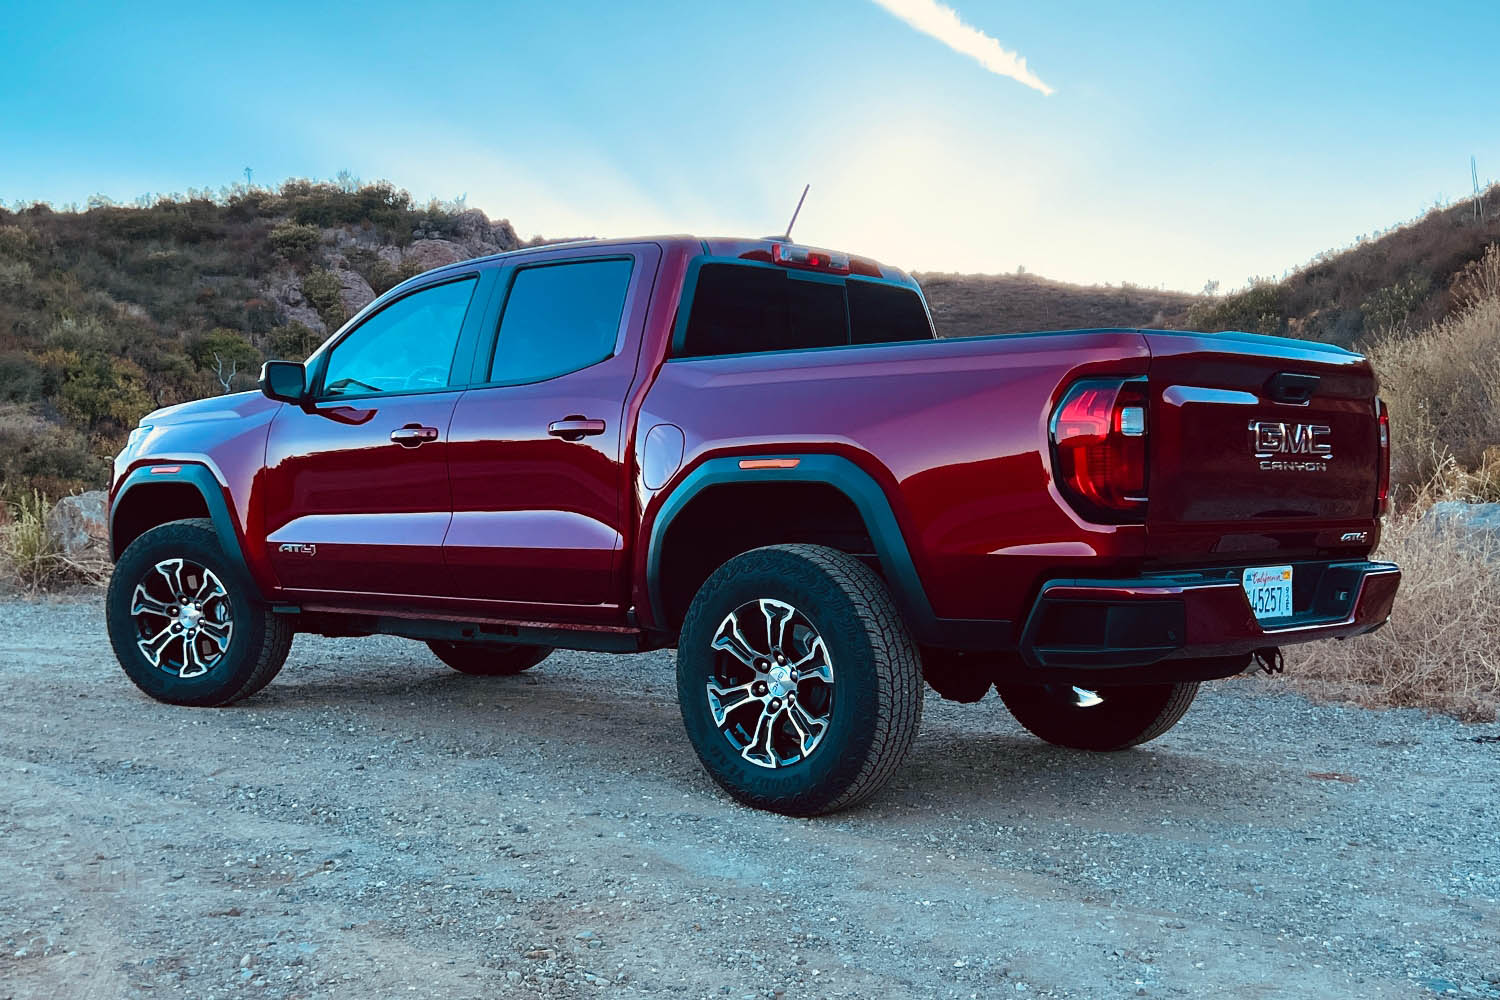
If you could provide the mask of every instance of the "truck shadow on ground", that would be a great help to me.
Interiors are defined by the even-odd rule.
[[[498,765],[547,757],[582,783],[622,776],[620,761],[629,761],[628,776],[662,796],[701,795],[726,801],[701,769],[683,731],[668,663],[644,678],[606,673],[609,663],[538,671],[513,677],[467,677],[422,662],[426,652],[413,651],[413,662],[395,670],[387,657],[369,670],[317,666],[270,688],[252,702],[258,713],[295,715],[335,707],[367,710],[372,724],[437,744],[450,753],[493,760]],[[1276,800],[1283,817],[1297,806],[1276,768],[1185,750],[1175,733],[1145,747],[1105,754],[1056,748],[1026,734],[993,696],[976,705],[953,705],[928,698],[926,726],[899,774],[868,806],[845,814],[917,819],[937,808],[992,818],[1003,816],[1110,825],[1122,814],[1213,818],[1217,812],[1242,814],[1246,803]]]

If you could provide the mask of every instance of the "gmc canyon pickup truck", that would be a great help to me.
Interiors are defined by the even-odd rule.
[[[177,705],[220,706],[254,695],[280,671],[295,633],[408,636],[464,674],[511,675],[540,664],[554,648],[632,652],[673,646],[684,729],[707,771],[730,795],[756,807],[809,816],[869,797],[895,772],[917,735],[926,683],[953,700],[975,701],[993,687],[1023,727],[1054,745],[1105,752],[1152,740],[1179,721],[1201,682],[1277,662],[1281,645],[1368,633],[1387,621],[1400,578],[1397,566],[1371,560],[1388,491],[1388,427],[1370,364],[1342,348],[1263,336],[1107,329],[938,340],[916,281],[866,258],[771,240],[670,237],[543,246],[447,266],[411,279],[371,302],[304,362],[268,361],[258,391],[169,406],[145,417],[114,464],[110,521],[115,568],[108,595],[108,634],[127,676],[150,696]]]

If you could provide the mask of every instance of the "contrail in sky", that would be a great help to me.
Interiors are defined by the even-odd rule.
[[[940,41],[958,53],[971,57],[992,73],[1013,79],[1046,95],[1055,92],[1030,70],[1024,58],[1002,46],[999,41],[963,21],[955,9],[936,0],[872,0],[877,4],[915,29]]]

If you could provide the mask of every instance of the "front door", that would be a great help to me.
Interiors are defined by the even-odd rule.
[[[386,305],[342,337],[320,361],[311,364],[314,401],[303,407],[284,405],[271,424],[266,456],[265,520],[270,557],[281,586],[296,591],[336,594],[434,596],[446,593],[441,544],[452,515],[448,471],[448,432],[470,359],[463,359],[463,378],[452,378],[464,323],[479,280],[475,274],[418,288]]]
[[[616,573],[628,517],[628,471],[623,461],[626,403],[635,376],[642,327],[660,250],[653,245],[551,255],[513,266],[499,278],[507,286],[490,355],[481,354],[475,383],[456,408],[449,440],[454,514],[444,551],[456,595],[496,602],[496,615],[592,622],[618,621],[623,615],[623,595]]]

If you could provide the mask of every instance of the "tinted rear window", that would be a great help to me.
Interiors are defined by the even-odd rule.
[[[931,325],[919,295],[911,289],[875,282],[850,279],[847,283],[848,306],[853,344],[885,343],[929,339],[933,337]]]
[[[849,280],[847,302],[844,281],[815,278],[782,269],[713,262],[700,267],[683,346],[677,356],[688,357],[850,345],[850,323],[853,319],[853,343],[876,343],[931,338],[931,330],[919,296],[911,290],[869,281]]]
[[[706,264],[700,268],[682,356],[701,356],[841,345],[848,343],[843,287],[837,283],[793,279],[785,270],[729,264]]]

